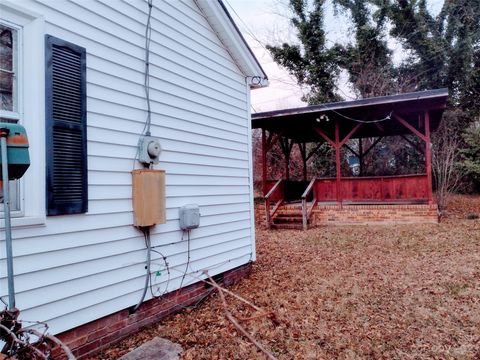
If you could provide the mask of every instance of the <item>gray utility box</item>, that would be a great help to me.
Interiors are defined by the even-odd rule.
[[[138,147],[138,158],[139,162],[147,165],[152,164],[159,164],[159,157],[161,152],[161,148],[160,143],[158,138],[147,136],[143,136],[139,138]]]
[[[181,207],[179,212],[180,226],[181,230],[190,230],[199,227],[200,217],[200,212],[198,204],[188,204]]]

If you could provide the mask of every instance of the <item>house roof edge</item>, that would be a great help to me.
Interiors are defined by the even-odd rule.
[[[231,56],[234,61],[246,78],[247,83],[252,88],[256,88],[268,86],[268,77],[238,28],[222,0],[213,1],[211,0],[194,0],[196,4],[201,11],[212,28]]]

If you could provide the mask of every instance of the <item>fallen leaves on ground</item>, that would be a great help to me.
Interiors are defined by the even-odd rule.
[[[279,359],[480,359],[480,220],[465,220],[465,215],[470,212],[480,212],[480,197],[455,197],[452,202],[450,215],[439,224],[376,226],[322,227],[305,231],[275,231],[257,230],[257,258],[251,275],[229,289],[264,309],[276,313],[277,324],[266,317],[241,323],[249,332]],[[186,310],[132,336],[98,355],[96,359],[114,359],[156,336],[164,337],[181,344],[185,350],[182,359],[260,359],[264,358],[248,340],[238,334],[232,324],[225,317],[219,295],[214,295],[195,310]],[[251,316],[249,307],[231,297],[227,297],[230,309],[237,318]]]

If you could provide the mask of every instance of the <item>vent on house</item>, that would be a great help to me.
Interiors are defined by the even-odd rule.
[[[46,75],[45,79],[46,87],[46,114],[47,198],[47,215],[54,215],[82,213],[87,211],[88,204],[87,183],[86,113],[86,52],[84,48],[46,34]]]

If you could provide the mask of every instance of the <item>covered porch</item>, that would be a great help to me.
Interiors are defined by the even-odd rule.
[[[431,134],[439,126],[448,96],[448,89],[433,90],[359,100],[326,104],[254,114],[252,118],[252,128],[262,130],[262,189],[265,200],[266,220],[268,228],[272,225],[279,209],[288,204],[296,203],[302,215],[297,215],[303,228],[307,228],[314,210],[320,206],[335,205],[340,208],[350,205],[434,205],[433,197],[430,140]],[[383,139],[394,136],[400,138],[406,146],[414,150],[424,163],[423,171],[419,173],[395,174],[385,174],[367,177],[364,170],[364,160]],[[315,155],[318,148],[327,143],[333,151],[335,159],[335,177],[314,177],[309,174],[308,162]],[[272,179],[267,172],[267,156],[275,144],[279,144],[283,155],[285,169],[282,178]],[[291,181],[290,176],[291,154],[294,146],[298,146],[303,169],[303,181]],[[412,135],[419,140],[412,142]],[[347,160],[346,151],[349,155]]]

